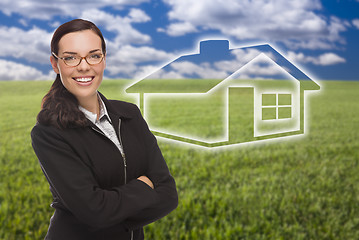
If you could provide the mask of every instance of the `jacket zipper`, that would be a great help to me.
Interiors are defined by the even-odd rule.
[[[119,119],[118,134],[118,136],[121,147],[122,150],[120,152],[123,159],[124,165],[124,169],[125,181],[125,185],[127,182],[127,162],[123,147],[123,145],[120,132],[121,123],[121,119]]]
[[[127,164],[126,157],[124,151],[124,147],[122,142],[121,133],[120,135],[121,131],[121,119],[119,119],[118,132],[118,136],[122,151],[120,151],[124,162],[124,167],[125,181],[125,185],[127,181]],[[133,240],[133,230],[131,230],[131,236],[130,240]]]
[[[121,155],[123,159],[124,166],[124,170],[125,184],[127,183],[127,163],[126,158],[123,147],[120,131],[121,123],[121,119],[119,119],[119,132],[118,136],[119,140],[122,150],[122,151],[120,150]],[[99,133],[107,138],[107,136],[101,131],[100,131],[97,129],[93,127],[92,128],[93,130]],[[133,240],[133,230],[131,230],[131,236],[130,240]]]
[[[122,151],[120,151],[121,155],[123,159],[124,167],[125,185],[127,182],[127,163],[125,154],[124,154],[122,141],[120,135],[120,130],[119,133],[119,139],[121,147],[122,147]],[[93,130],[102,135],[108,139],[106,135],[101,131],[93,127],[91,127]],[[120,128],[121,120],[120,118],[119,126]],[[112,142],[110,139],[109,140]]]

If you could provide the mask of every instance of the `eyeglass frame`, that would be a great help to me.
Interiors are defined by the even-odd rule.
[[[85,59],[86,63],[90,65],[91,66],[93,66],[101,63],[103,60],[105,56],[103,53],[99,53],[101,54],[101,58],[100,62],[96,63],[97,64],[92,64],[88,62],[86,58],[91,54],[93,53],[90,53],[84,57],[79,56],[80,60],[78,64],[74,66],[68,65],[64,59],[64,57],[61,57],[57,56],[53,51],[52,54],[55,58],[63,60],[63,62],[64,62],[66,66],[72,67],[76,67],[80,65],[83,59]]]

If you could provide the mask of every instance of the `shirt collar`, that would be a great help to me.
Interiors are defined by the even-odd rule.
[[[105,105],[103,101],[99,95],[98,93],[97,95],[98,99],[100,108],[99,119],[100,120],[104,117],[106,116],[109,121],[111,122],[111,120],[109,116],[108,112]],[[97,120],[97,114],[91,112],[79,105],[78,108],[85,114],[86,118],[90,120],[92,123],[96,124]]]
[[[101,98],[99,94],[96,96],[98,96],[100,108],[100,115],[99,119],[102,119],[105,115],[109,121],[110,122],[111,122],[111,118],[109,116],[106,106]]]
[[[117,120],[115,119],[124,118],[129,119],[133,118],[133,111],[130,111],[129,107],[123,104],[121,104],[121,101],[113,101],[106,99],[106,97],[99,92],[98,93],[100,97],[102,101],[103,99],[104,104],[107,108],[107,110],[109,114],[109,116],[111,116],[113,121]]]

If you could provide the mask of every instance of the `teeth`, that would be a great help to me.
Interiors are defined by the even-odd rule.
[[[92,80],[92,78],[75,78],[76,81],[81,82],[88,82]]]

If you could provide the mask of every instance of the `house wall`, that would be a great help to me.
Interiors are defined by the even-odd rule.
[[[249,80],[239,79],[226,79],[222,85],[217,88],[214,92],[221,91],[224,87],[229,89],[228,99],[234,98],[231,94],[236,95],[237,100],[228,100],[232,105],[228,108],[229,130],[229,134],[231,141],[244,142],[253,141],[256,137],[260,137],[275,134],[291,132],[300,130],[300,81],[293,79],[278,80],[262,79],[253,79]],[[266,96],[271,95],[276,97],[274,105],[269,105],[263,106],[263,94]],[[285,105],[278,104],[278,96],[290,96],[290,103]],[[242,119],[244,115],[238,115],[237,112],[242,111],[244,107],[252,106],[253,110],[246,110],[246,121]],[[276,111],[274,119],[266,118],[266,111],[271,109]],[[248,94],[249,89],[253,89],[253,95]],[[234,136],[240,132],[244,136]],[[241,130],[240,131],[238,126],[242,122]],[[286,116],[288,113],[288,109],[290,109],[290,116]],[[252,138],[248,137],[249,132],[252,134]],[[283,110],[287,110],[287,114],[283,114]],[[246,131],[244,131],[243,127],[247,127]],[[248,114],[252,112],[252,116]],[[278,112],[280,113],[278,117]]]
[[[151,130],[175,136],[211,143],[226,141],[228,137],[227,132],[226,110],[225,106],[227,101],[222,93],[206,94],[199,94],[191,93],[187,94],[183,93],[174,93],[170,94],[162,93],[157,93],[155,94],[144,94],[144,116]]]

